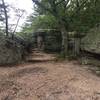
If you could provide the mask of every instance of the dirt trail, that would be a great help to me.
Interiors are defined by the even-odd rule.
[[[54,55],[42,53],[40,52],[35,52],[27,59],[28,61],[26,63],[14,66],[1,66],[0,69],[0,100],[100,100],[100,77],[98,77],[90,72],[90,71],[86,69],[86,66],[82,67],[74,62],[70,62],[66,61],[62,62],[55,62],[54,59],[55,58]]]

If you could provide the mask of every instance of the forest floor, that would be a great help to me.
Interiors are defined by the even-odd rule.
[[[40,52],[35,52],[37,51],[33,52],[27,60],[28,61],[19,65],[9,66],[1,66],[0,69],[0,100],[100,100],[100,77],[99,77],[94,74],[89,70],[88,70],[87,66],[80,65],[75,61],[55,61],[55,56],[52,54],[48,54]]]

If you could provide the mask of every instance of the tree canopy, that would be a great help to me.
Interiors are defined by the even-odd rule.
[[[49,28],[58,29],[61,31],[62,35],[62,50],[64,53],[64,55],[66,55],[68,50],[68,41],[69,36],[68,32],[75,31],[76,33],[81,35],[81,33],[86,32],[91,28],[92,28],[100,23],[100,1],[98,0],[32,0],[34,5],[35,13],[29,16],[27,21],[22,30],[22,32],[31,33],[35,31],[40,28],[45,29]]]

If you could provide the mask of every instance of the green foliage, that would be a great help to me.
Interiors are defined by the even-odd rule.
[[[54,29],[58,29],[63,33],[61,37],[62,37],[63,45],[65,51],[64,52],[67,50],[69,37],[67,36],[69,36],[68,32],[70,31],[74,31],[79,34],[77,35],[82,35],[82,33],[86,32],[91,28],[95,26],[96,24],[100,23],[100,1],[98,0],[31,0],[36,4],[35,7],[35,13],[36,15],[33,14],[30,16],[29,17],[26,24],[25,24],[21,33],[22,36],[29,38],[32,36],[31,34],[39,29],[49,29],[47,28]],[[66,36],[66,40],[65,38]]]
[[[28,33],[32,33],[32,32],[37,30],[38,29],[43,29],[54,28],[55,29],[59,28],[60,30],[60,26],[63,24],[58,21],[63,22],[63,23],[67,30],[68,31],[76,31],[80,33],[88,31],[91,28],[95,26],[95,24],[99,23],[100,21],[100,13],[99,15],[100,9],[100,1],[98,0],[41,0],[39,5],[35,6],[35,14],[37,14],[36,16],[33,14],[29,16],[27,22],[24,26],[22,32]],[[34,2],[36,1],[34,0],[33,0]]]
[[[62,22],[67,29],[67,31],[76,31],[80,33],[88,31],[89,29],[95,26],[95,24],[100,23],[100,0],[40,0],[42,1],[37,0],[37,3],[36,0],[33,0],[37,6],[36,9],[35,7],[37,13],[40,15],[45,15],[50,14],[54,16],[58,22],[59,26],[61,26]],[[46,18],[45,20],[47,20]]]
[[[58,27],[57,22],[54,16],[50,15],[41,15],[36,17],[35,17],[32,22],[32,26],[34,30],[32,31],[36,31],[38,29],[50,29],[48,28],[54,29]]]
[[[31,15],[27,18],[27,22],[23,25],[22,30],[21,32],[17,33],[19,35],[25,39],[28,40],[28,41],[33,39],[34,32],[35,32],[39,29],[57,29],[59,27],[55,18],[55,17],[49,14],[50,15],[44,15],[34,16],[33,14]]]

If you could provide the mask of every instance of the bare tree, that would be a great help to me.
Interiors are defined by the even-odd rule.
[[[13,34],[15,33],[18,26],[19,22],[25,11],[26,10],[20,9],[18,9],[20,13],[18,15],[17,13],[18,19],[14,29]]]
[[[6,1],[2,0],[2,7],[4,10],[5,22],[6,32],[6,36],[10,35],[9,34],[8,29],[8,17],[6,7],[5,2]]]

